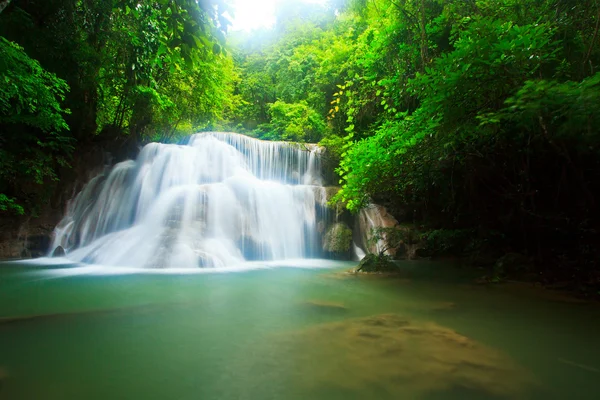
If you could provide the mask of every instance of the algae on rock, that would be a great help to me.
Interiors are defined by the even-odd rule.
[[[305,387],[316,388],[333,385],[354,392],[375,386],[399,398],[421,398],[428,393],[443,393],[456,387],[460,387],[483,398],[520,398],[537,382],[531,374],[502,352],[482,344],[451,329],[429,322],[416,321],[396,314],[383,314],[316,325],[310,328],[286,333],[271,341],[270,346],[290,346],[296,349],[294,361],[295,382]]]
[[[391,257],[387,255],[383,254],[367,254],[360,262],[358,268],[357,266],[356,272],[394,272],[398,271],[398,268],[391,259]]]
[[[327,252],[338,254],[344,254],[350,251],[352,244],[352,230],[344,223],[335,223],[328,228],[323,240],[323,250]]]

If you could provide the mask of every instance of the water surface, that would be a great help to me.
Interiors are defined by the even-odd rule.
[[[453,267],[424,261],[405,263],[403,278],[344,275],[353,264],[313,261],[302,265],[239,270],[228,273],[143,273],[94,267],[70,268],[8,264],[0,265],[0,374],[4,375],[0,399],[103,399],[461,399],[600,399],[600,308],[593,304],[569,302],[530,290],[516,290],[508,286],[488,287],[472,285]]]

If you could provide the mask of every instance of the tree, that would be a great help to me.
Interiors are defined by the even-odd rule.
[[[223,50],[224,36],[228,26],[226,2],[218,0],[210,1],[181,0],[152,2],[148,3],[130,0],[49,1],[29,0],[8,4],[0,16],[3,79],[11,84],[2,87],[2,116],[0,128],[3,132],[1,147],[3,170],[0,174],[0,191],[8,200],[1,200],[8,211],[9,204],[23,204],[28,214],[44,203],[52,189],[50,185],[43,189],[40,185],[60,179],[58,168],[67,165],[73,151],[96,145],[99,140],[126,141],[142,144],[153,139],[174,139],[176,135],[214,123],[227,107],[231,108],[230,96],[235,75],[230,58]]]
[[[1,192],[6,191],[20,198],[19,188],[21,180],[32,180],[37,183],[42,183],[45,178],[56,179],[54,168],[57,164],[64,165],[72,149],[72,141],[66,132],[69,128],[63,117],[70,112],[61,105],[69,88],[65,81],[44,70],[38,62],[28,57],[22,48],[16,44],[0,37],[0,79],[3,83],[0,87],[0,124],[4,127],[0,143],[0,211],[13,211],[23,215],[23,208],[14,197],[10,197]]]

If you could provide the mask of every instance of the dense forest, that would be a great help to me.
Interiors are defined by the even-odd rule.
[[[84,146],[100,146],[108,141],[141,144],[151,141],[174,141],[200,130],[231,130],[264,139],[319,143],[327,149],[326,158],[339,176],[340,191],[333,199],[353,213],[373,201],[385,205],[402,223],[411,224],[429,244],[430,254],[520,253],[534,260],[533,267],[517,272],[546,281],[576,281],[591,288],[600,284],[598,194],[600,190],[600,2],[596,0],[369,0],[329,1],[326,5],[298,3],[280,7],[274,28],[248,33],[228,31],[228,15],[234,13],[227,1],[161,0],[142,2],[131,0],[18,0],[0,2],[5,8],[0,15],[0,213],[5,215],[34,214],[42,206],[75,153]]]

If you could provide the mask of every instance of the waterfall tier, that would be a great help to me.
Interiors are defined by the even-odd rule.
[[[115,266],[148,267],[223,267],[251,260],[270,260],[317,257],[321,255],[321,222],[325,212],[325,190],[321,184],[321,172],[318,147],[314,145],[295,145],[283,142],[267,142],[236,134],[211,132],[193,135],[184,145],[150,143],[143,148],[135,161],[130,160],[115,165],[111,170],[92,179],[69,205],[66,215],[55,230],[52,250],[60,245],[66,250],[68,258],[80,262]]]

